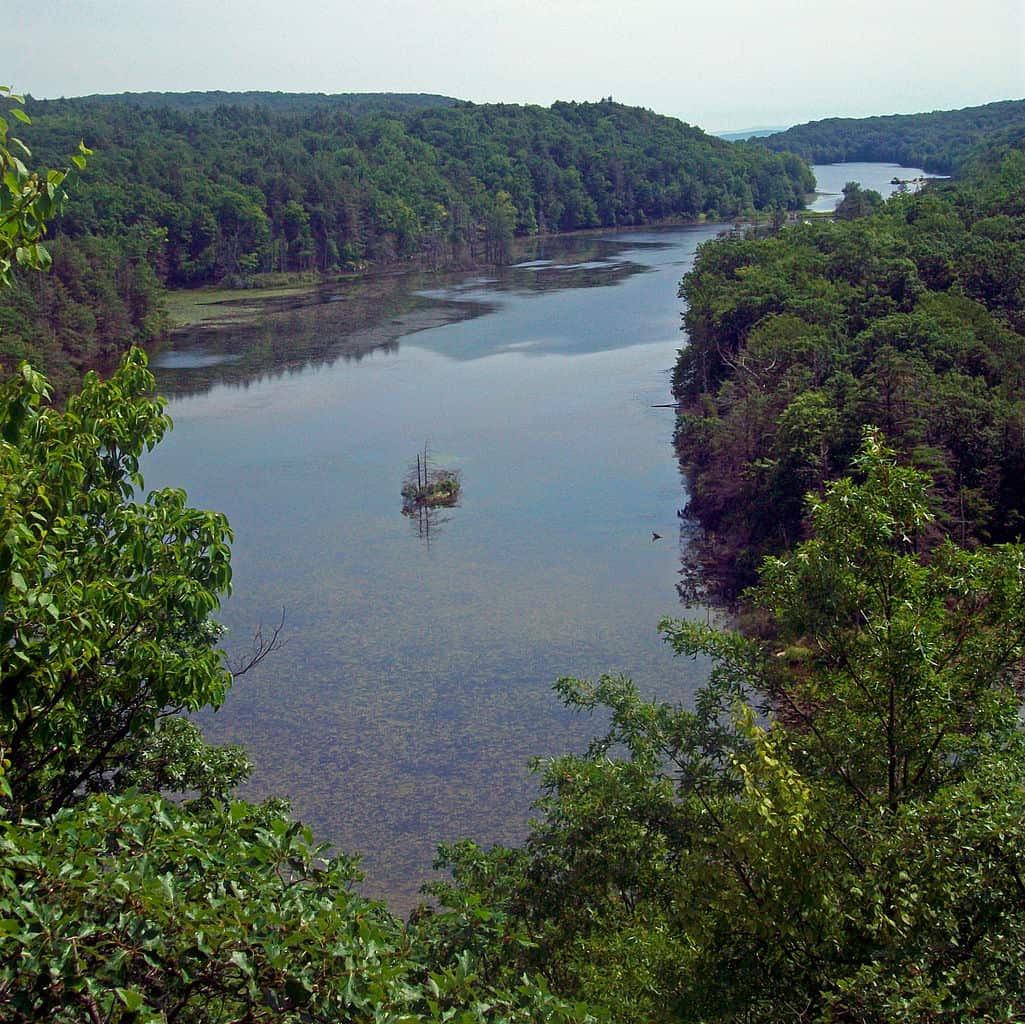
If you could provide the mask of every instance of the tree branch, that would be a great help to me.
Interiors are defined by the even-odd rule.
[[[269,637],[265,637],[262,624],[258,625],[253,635],[250,650],[246,656],[228,660],[228,667],[233,678],[237,678],[243,675],[261,663],[266,657],[287,645],[289,639],[280,637],[285,624],[285,610],[283,607],[278,624],[273,629]]]

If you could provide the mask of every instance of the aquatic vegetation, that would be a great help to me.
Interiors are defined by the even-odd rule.
[[[415,464],[410,470],[402,486],[401,493],[403,500],[403,515],[415,516],[423,509],[439,507],[449,507],[457,504],[461,489],[461,479],[458,471],[444,468],[430,468],[427,446],[425,444],[423,455],[417,454]]]

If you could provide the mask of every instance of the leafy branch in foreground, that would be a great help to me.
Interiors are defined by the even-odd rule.
[[[140,456],[160,439],[169,424],[161,402],[149,396],[154,384],[139,350],[127,354],[119,371],[107,382],[91,374],[63,412],[46,405],[47,381],[26,367],[0,390],[0,478],[3,487],[0,520],[0,746],[10,760],[7,803],[16,817],[52,814],[88,789],[110,788],[123,762],[166,712],[220,704],[231,681],[216,643],[220,631],[209,617],[230,585],[230,530],[223,516],[190,508],[181,490],[164,489],[138,500]]]
[[[65,184],[70,170],[52,170],[40,173],[30,171],[23,160],[31,158],[31,151],[20,138],[9,134],[9,122],[0,115],[0,286],[10,285],[13,266],[23,269],[45,269],[50,263],[49,254],[40,242],[46,231],[46,223],[62,211],[66,198]],[[16,105],[7,111],[11,117],[24,124],[32,123],[22,109],[25,100],[6,86],[0,86],[0,97]],[[70,159],[77,169],[84,169],[89,150],[80,142],[79,152]]]
[[[352,890],[360,876],[351,857],[327,858],[324,848],[313,846],[309,831],[272,810],[238,802],[215,804],[201,815],[154,796],[98,797],[59,813],[44,825],[0,822],[0,1013],[9,1024],[101,1022],[107,1024],[244,1022],[274,1024],[395,1024],[447,1020],[457,1024],[583,1024],[592,1017],[566,1006],[538,982],[520,979],[504,993],[483,984],[469,955],[432,968],[419,957],[402,925],[380,904],[367,901]]]

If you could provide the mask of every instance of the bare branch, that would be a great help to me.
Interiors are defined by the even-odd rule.
[[[252,669],[270,655],[287,645],[288,639],[281,636],[285,623],[285,610],[283,607],[278,624],[273,629],[269,636],[265,636],[262,625],[258,625],[253,635],[250,650],[246,655],[228,659],[228,668],[234,678],[238,678]]]

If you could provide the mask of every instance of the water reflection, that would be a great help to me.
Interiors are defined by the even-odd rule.
[[[313,290],[306,294],[260,300],[258,318],[233,324],[229,318],[214,325],[176,332],[167,346],[151,361],[166,396],[200,394],[217,384],[247,384],[265,377],[284,374],[295,368],[359,361],[375,350],[396,351],[401,338],[490,314],[509,302],[546,293],[613,287],[649,269],[638,254],[666,247],[667,243],[648,235],[642,238],[583,238],[542,240],[528,246],[534,253],[548,253],[484,275],[407,273],[390,274]],[[444,352],[453,358],[476,359],[515,347],[539,353],[618,347],[622,339],[621,325],[610,325],[602,340],[591,330],[586,339],[541,333],[529,340],[504,341],[489,334],[464,333],[456,345],[446,345]],[[585,299],[580,304],[583,316],[590,318],[590,306]],[[226,306],[246,305],[245,293]],[[438,335],[432,335],[426,344],[435,344]]]

